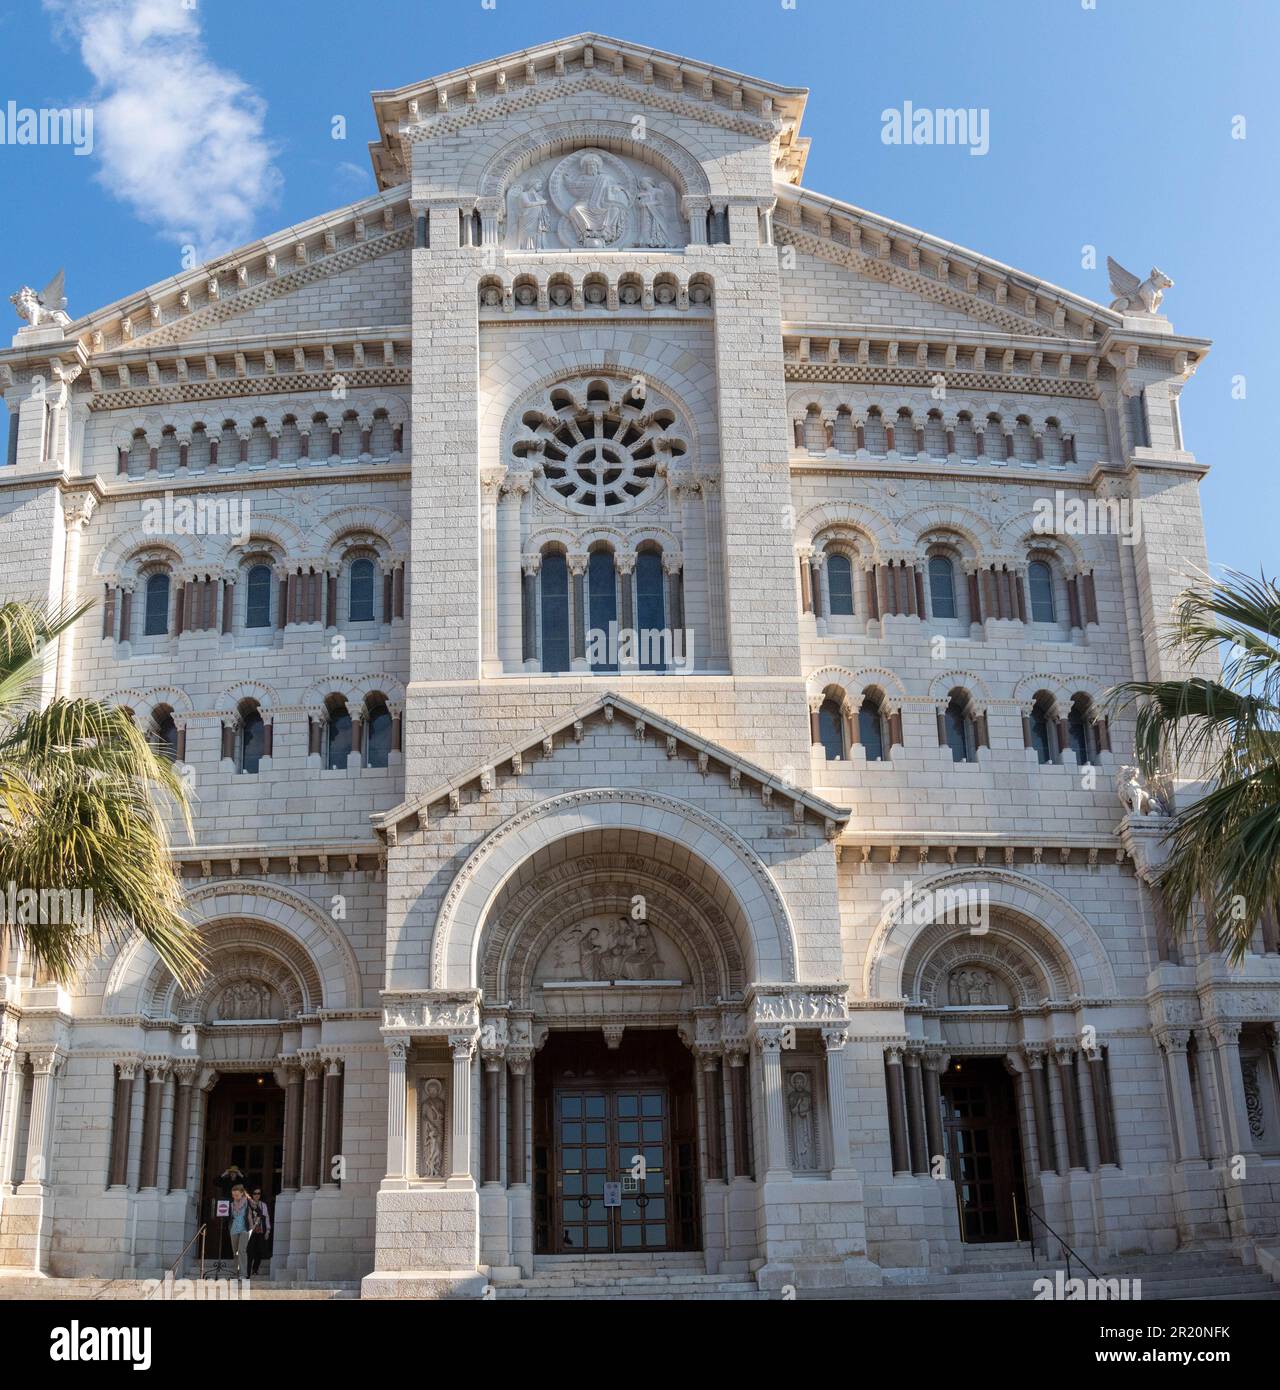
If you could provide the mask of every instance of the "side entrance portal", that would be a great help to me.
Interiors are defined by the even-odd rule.
[[[965,1243],[1004,1242],[1026,1238],[1027,1208],[1014,1082],[999,1058],[967,1057],[953,1061],[942,1078],[941,1095],[950,1173],[957,1186]]]
[[[225,1220],[216,1218],[216,1200],[229,1195],[232,1178],[225,1176],[232,1167],[240,1169],[249,1192],[260,1186],[273,1216],[282,1181],[284,1126],[284,1092],[269,1073],[221,1074],[209,1096],[202,1168],[200,1220],[210,1222],[209,1257],[227,1259],[233,1254]]]
[[[627,1029],[616,1047],[609,1047],[601,1031],[554,1032],[536,1059],[534,1078],[534,1151],[535,1249],[538,1254],[615,1253],[695,1250],[700,1246],[697,1180],[696,1102],[692,1058],[673,1030]]]

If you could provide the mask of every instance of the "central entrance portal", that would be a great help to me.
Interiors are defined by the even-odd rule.
[[[697,1181],[696,1110],[692,1057],[672,1030],[627,1029],[617,1047],[609,1049],[601,1032],[588,1031],[553,1033],[534,1064],[534,1176],[536,1252],[541,1254],[608,1253],[699,1249]]]

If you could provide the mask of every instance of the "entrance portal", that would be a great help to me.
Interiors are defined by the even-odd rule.
[[[240,1169],[249,1192],[260,1186],[272,1216],[282,1181],[284,1122],[284,1093],[270,1073],[221,1074],[208,1098],[201,1183],[200,1220],[210,1221],[210,1259],[233,1257],[226,1221],[217,1219],[215,1201],[229,1195],[231,1179],[223,1175],[233,1166]]]
[[[942,1106],[950,1173],[956,1183],[963,1225],[962,1238],[969,1243],[1010,1241],[1024,1236],[1028,1221],[1016,1101],[1012,1078],[998,1058],[960,1058],[951,1063],[941,1081]]]
[[[609,1049],[600,1033],[589,1031],[553,1033],[536,1060],[534,1076],[534,1176],[536,1253],[600,1253],[690,1250],[699,1248],[697,1185],[696,1105],[692,1057],[672,1030],[627,1029],[618,1047]]]

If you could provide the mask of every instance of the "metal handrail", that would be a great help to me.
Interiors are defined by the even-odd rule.
[[[1027,1211],[1034,1221],[1038,1221],[1058,1242],[1066,1258],[1068,1279],[1072,1278],[1071,1269],[1071,1260],[1073,1256],[1088,1272],[1095,1279],[1102,1278],[1045,1219],[1039,1212],[1028,1203]],[[1032,1244],[1034,1254],[1034,1238]]]
[[[161,1280],[160,1287],[164,1287],[165,1280],[170,1276],[174,1275],[196,1240],[200,1240],[200,1278],[204,1278],[205,1256],[205,1239],[208,1227],[208,1222],[202,1222],[198,1229],[186,1243],[173,1263],[169,1266]],[[152,1290],[147,1299],[154,1296],[157,1290]]]

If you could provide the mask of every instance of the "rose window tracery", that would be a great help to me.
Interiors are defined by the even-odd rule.
[[[669,463],[687,452],[686,434],[680,427],[676,410],[657,392],[638,383],[595,379],[559,384],[546,392],[543,400],[523,411],[521,437],[514,442],[513,454],[531,464],[544,494],[575,511],[593,513],[631,509],[655,497]]]

